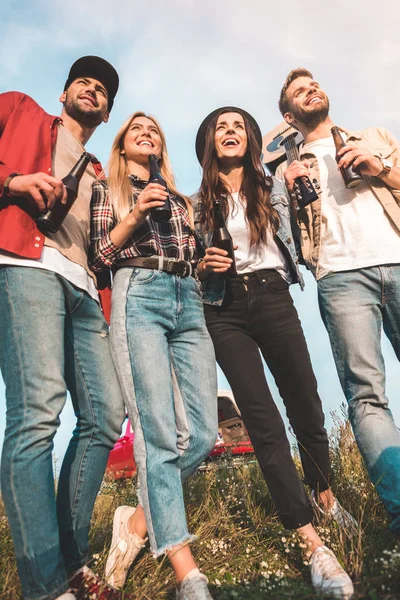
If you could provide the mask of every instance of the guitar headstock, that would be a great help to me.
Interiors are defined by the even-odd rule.
[[[284,121],[275,128],[263,136],[263,163],[267,165],[269,169],[275,171],[278,165],[286,159],[287,149],[286,151],[285,142],[291,138],[295,141],[295,145],[298,146],[303,140],[302,134]]]

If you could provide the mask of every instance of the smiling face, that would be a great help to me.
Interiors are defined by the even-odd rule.
[[[232,112],[220,114],[217,120],[214,137],[215,150],[219,162],[224,162],[242,159],[246,153],[248,145],[247,135],[243,117],[240,113]]]
[[[139,116],[133,119],[124,137],[122,153],[126,155],[126,160],[142,164],[147,164],[149,154],[155,154],[158,158],[161,155],[163,143],[159,130],[155,123],[147,117]]]
[[[108,95],[107,90],[101,82],[92,78],[85,77],[75,79],[63,93],[59,100],[65,105],[63,109],[68,116],[85,126],[92,128],[96,127],[103,122],[107,122],[109,117],[108,106]]]
[[[324,91],[320,88],[319,84],[309,77],[297,77],[287,88],[286,95],[289,105],[289,111],[285,113],[284,117],[287,122],[296,125],[296,122],[304,125],[309,128],[313,128],[317,126],[326,119],[329,113],[329,101],[327,96]]]

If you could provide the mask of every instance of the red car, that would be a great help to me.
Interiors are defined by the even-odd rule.
[[[219,427],[218,436],[214,448],[210,454],[208,459],[212,459],[227,453],[237,456],[242,456],[246,454],[254,454],[254,450],[245,427],[238,408],[231,391],[218,391],[218,413]],[[136,472],[136,467],[133,454],[134,434],[130,420],[126,418],[123,428],[123,434],[116,443],[109,456],[106,473],[111,477],[115,479],[128,478],[134,476]]]

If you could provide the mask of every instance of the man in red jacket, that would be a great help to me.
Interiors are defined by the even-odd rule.
[[[123,401],[109,351],[107,324],[100,310],[95,278],[86,261],[89,240],[91,184],[101,172],[101,165],[93,158],[80,182],[78,196],[58,232],[46,237],[37,228],[35,218],[58,202],[66,202],[66,191],[61,180],[81,156],[84,146],[99,124],[107,122],[118,87],[118,74],[108,62],[98,57],[86,56],[73,63],[60,100],[63,105],[61,117],[50,116],[27,95],[16,92],[0,94],[0,365],[6,388],[7,418],[1,465],[1,490],[11,530],[24,597],[29,600],[73,600],[89,594],[91,598],[105,599],[117,597],[112,589],[103,586],[85,565],[88,552],[88,534],[93,505],[101,483],[109,452],[119,435],[124,413]],[[56,499],[52,466],[53,439],[60,422],[60,416],[69,390],[78,421],[61,467]]]

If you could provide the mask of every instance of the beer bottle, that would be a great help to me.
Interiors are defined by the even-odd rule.
[[[91,154],[84,152],[68,174],[62,180],[67,192],[67,200],[65,204],[61,203],[61,200],[56,200],[54,206],[45,213],[41,215],[36,219],[36,223],[40,231],[44,234],[55,233],[58,231],[76,199],[78,194],[78,190],[80,181],[88,164],[91,160]]]
[[[226,226],[221,203],[218,199],[213,201],[214,217],[214,228],[211,245],[224,250],[228,252],[228,257],[232,259],[231,265],[224,275],[229,276],[235,276],[237,275],[235,258],[232,238]]]
[[[357,186],[362,180],[362,178],[358,172],[350,165],[347,167],[341,167],[340,169],[345,185],[345,187],[349,189]],[[335,126],[331,128],[331,132],[333,137],[336,149],[336,161],[339,162],[340,158],[337,154],[340,149],[346,145],[343,139],[338,127]]]
[[[149,183],[156,183],[164,187],[168,191],[167,185],[164,179],[161,174],[157,158],[154,154],[150,154],[148,159],[150,167],[150,174]],[[165,201],[163,205],[151,209],[151,216],[154,221],[159,222],[163,222],[167,221],[171,218],[172,214],[170,202],[168,197]]]

